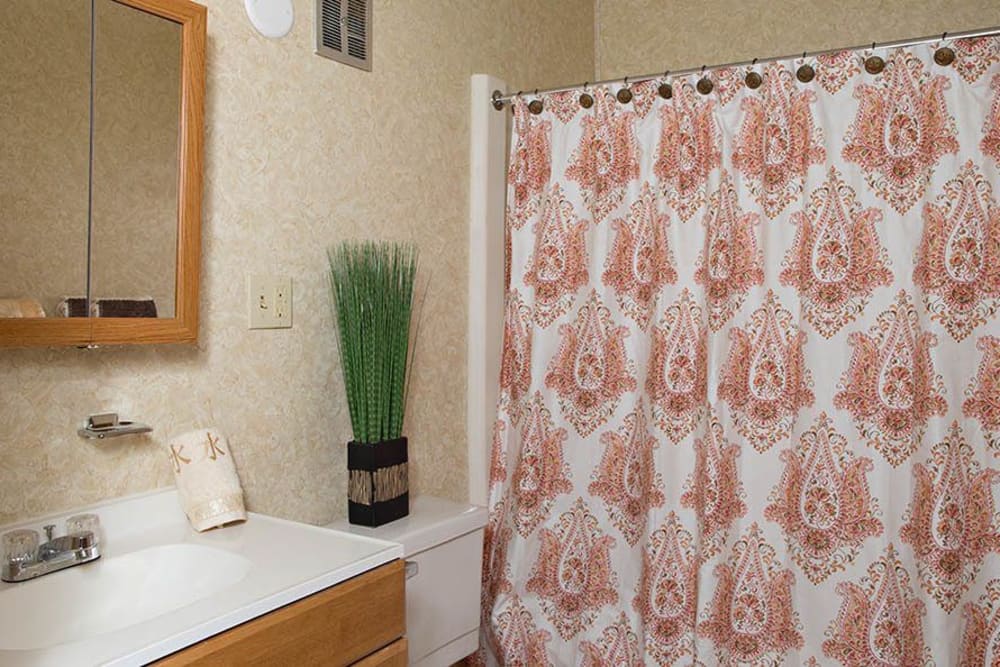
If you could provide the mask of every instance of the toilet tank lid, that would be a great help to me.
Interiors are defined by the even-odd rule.
[[[411,498],[409,516],[376,528],[353,525],[344,520],[332,523],[327,527],[403,544],[405,557],[409,557],[484,527],[487,520],[487,509],[467,503],[461,503],[432,496],[422,495]]]

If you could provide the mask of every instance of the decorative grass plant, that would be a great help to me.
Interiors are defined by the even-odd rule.
[[[331,247],[328,255],[342,367],[354,439],[360,443],[375,443],[401,438],[407,394],[410,365],[409,340],[418,252],[413,244],[400,242],[348,241]]]

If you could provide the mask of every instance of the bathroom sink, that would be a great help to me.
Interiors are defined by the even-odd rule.
[[[212,636],[403,556],[401,544],[250,513],[247,522],[201,533],[193,530],[182,512],[175,488],[123,498],[66,513],[0,527],[0,533],[21,528],[39,530],[48,523],[63,527],[68,516],[84,512],[98,514],[102,526],[101,559],[18,583],[0,582],[0,664],[4,667],[89,667],[95,665],[125,667],[147,664]]]
[[[18,613],[6,618],[0,626],[0,650],[27,650],[43,648],[117,631],[152,619],[212,595],[241,581],[251,568],[251,562],[245,557],[212,547],[190,544],[166,544],[102,559],[93,563],[46,576],[24,585],[0,591],[0,609],[16,609]]]

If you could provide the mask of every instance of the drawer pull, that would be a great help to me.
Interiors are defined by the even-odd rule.
[[[417,561],[405,561],[405,578],[410,579],[416,576],[419,572],[419,565]]]

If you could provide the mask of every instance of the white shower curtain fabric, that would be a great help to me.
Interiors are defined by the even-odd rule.
[[[481,661],[511,665],[719,665],[976,666],[1000,664],[1000,321],[1000,40],[988,37],[864,53],[852,51],[707,74],[713,90],[701,93],[695,76],[631,84],[628,102],[615,85],[543,96],[540,114],[516,98],[508,180],[506,308],[499,408],[491,459],[490,517],[485,548]],[[865,66],[872,55],[882,59],[883,68]]]

